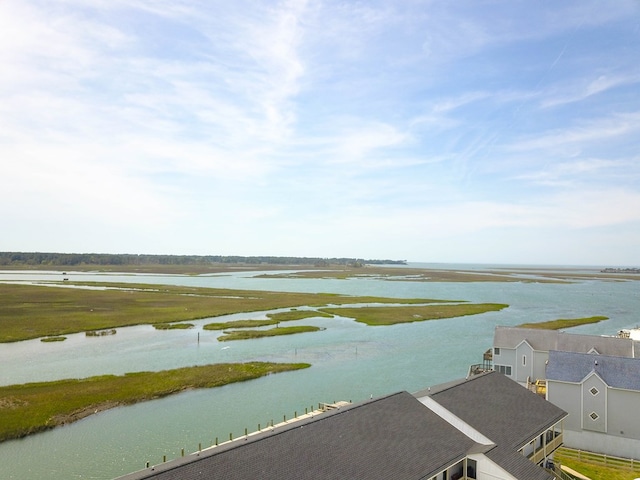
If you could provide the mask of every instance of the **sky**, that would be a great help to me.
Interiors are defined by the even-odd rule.
[[[0,1],[0,251],[90,253],[335,257],[406,260],[418,262],[640,266],[640,2],[636,0],[599,1],[369,0],[218,1],[172,0],[4,0]]]

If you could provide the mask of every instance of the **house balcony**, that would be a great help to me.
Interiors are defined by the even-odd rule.
[[[472,375],[476,375],[487,372],[492,371],[493,367],[492,363],[493,353],[492,349],[488,349],[483,355],[483,363],[479,364],[474,364],[470,366],[468,373],[467,378],[471,377]]]
[[[493,358],[493,348],[489,349],[483,354],[483,361],[486,362],[491,363]]]
[[[556,431],[548,431],[543,436],[543,440],[542,444],[537,443],[534,447],[534,450],[527,456],[534,464],[539,464],[542,462],[548,457],[558,448],[563,444],[563,433]]]

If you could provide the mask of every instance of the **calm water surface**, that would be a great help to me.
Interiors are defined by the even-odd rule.
[[[220,442],[273,421],[277,423],[319,403],[340,400],[359,401],[370,397],[405,390],[412,392],[466,375],[469,364],[481,362],[482,353],[491,346],[495,325],[515,325],[525,322],[603,315],[610,317],[608,321],[572,329],[578,333],[615,334],[619,329],[637,326],[640,322],[640,282],[585,281],[569,284],[493,283],[433,283],[384,281],[371,279],[329,280],[256,279],[250,274],[191,276],[84,274],[68,272],[81,280],[129,282],[265,290],[340,293],[408,298],[418,297],[505,303],[511,306],[503,311],[474,316],[385,327],[369,327],[346,318],[310,319],[295,323],[327,327],[324,331],[287,337],[220,343],[216,338],[219,332],[205,331],[200,327],[211,320],[196,321],[196,328],[188,330],[158,331],[150,326],[123,327],[113,336],[93,338],[81,334],[68,336],[65,342],[43,343],[38,340],[0,345],[0,385],[146,370],[160,370],[200,364],[257,360],[312,363],[311,369],[285,373],[214,389],[193,391],[158,400],[99,413],[74,424],[19,440],[0,443],[0,479],[110,479],[161,461],[164,454],[170,459],[212,444],[217,436]],[[39,273],[0,272],[0,281],[19,281],[59,280],[61,272]],[[215,321],[263,317],[267,312],[231,315]]]

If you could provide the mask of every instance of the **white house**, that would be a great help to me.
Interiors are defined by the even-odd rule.
[[[552,330],[532,329],[516,327],[496,327],[494,334],[493,355],[493,369],[529,388],[537,382],[544,384],[544,394],[549,401],[568,412],[565,428],[564,444],[569,447],[629,458],[640,458],[640,342],[630,337],[614,337],[574,334]]]
[[[548,364],[546,372],[548,400],[569,413],[565,423],[565,444],[574,448],[589,450],[620,457],[635,458],[640,457],[640,359],[570,352],[550,351]]]
[[[629,338],[612,337],[566,333],[562,331],[498,326],[494,330],[493,351],[493,369],[503,374],[523,385],[546,379],[546,367],[550,350],[580,353],[589,353],[630,358],[640,357],[640,342]]]

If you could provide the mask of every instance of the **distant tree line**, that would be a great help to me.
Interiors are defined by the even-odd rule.
[[[336,265],[363,266],[367,264],[381,264],[406,265],[406,260],[394,260],[343,258],[301,257],[262,256],[233,256],[211,255],[204,256],[192,255],[159,255],[137,254],[100,254],[92,253],[80,254],[58,253],[24,252],[0,252],[0,266],[31,266],[40,265],[63,266],[86,265],[199,265],[222,264],[263,264],[286,265],[304,265],[323,266]]]
[[[606,268],[602,270],[601,271],[601,272],[606,273],[629,273],[640,274],[640,268]]]

